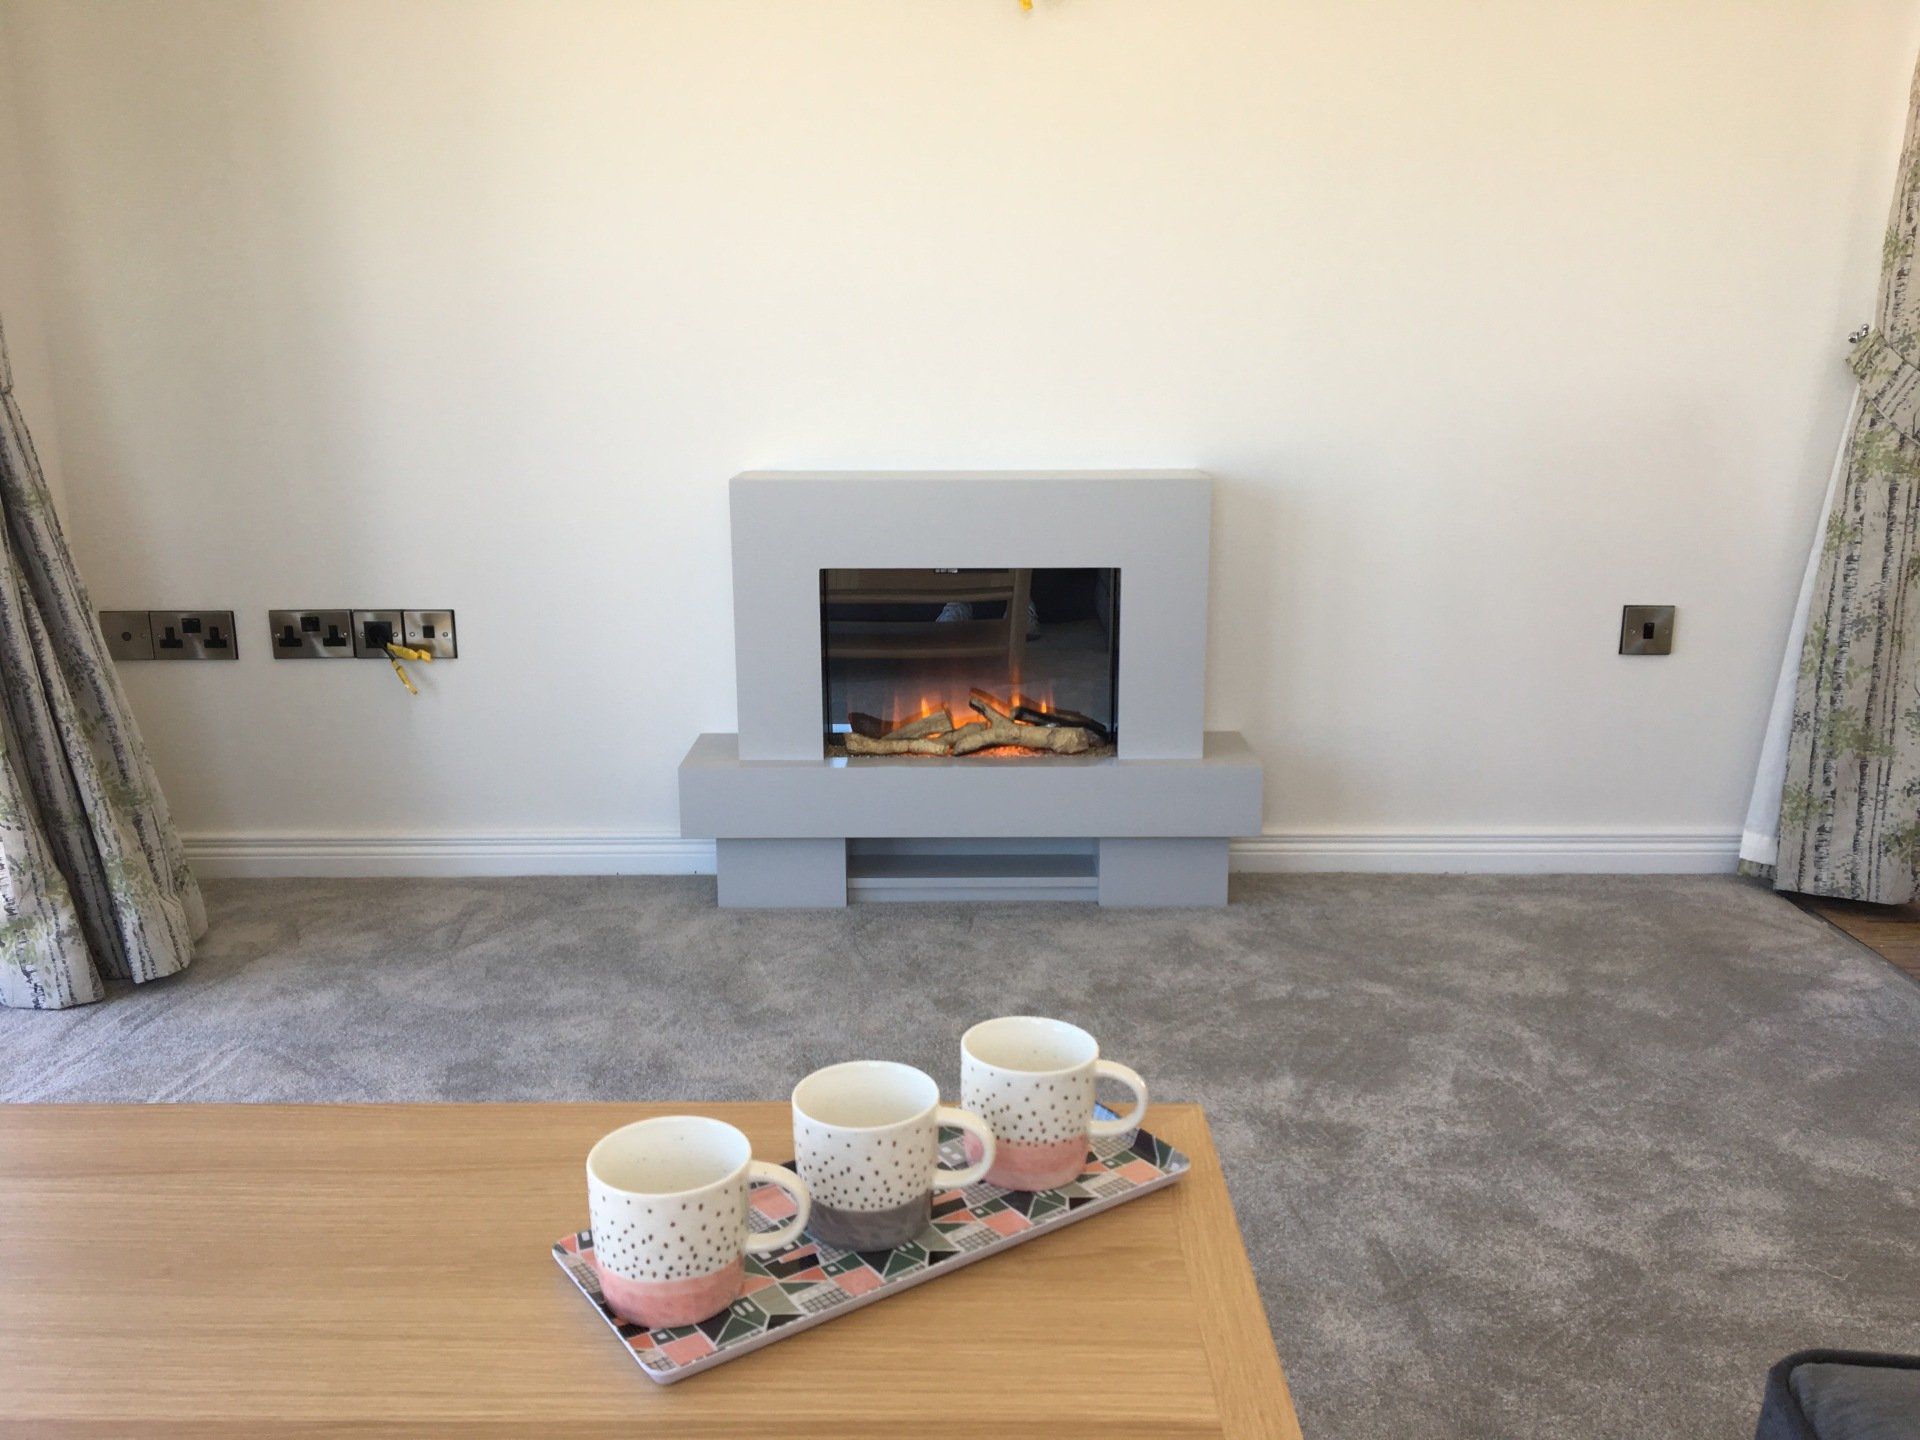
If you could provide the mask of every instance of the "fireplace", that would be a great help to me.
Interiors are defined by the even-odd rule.
[[[1208,905],[1225,903],[1229,838],[1260,830],[1262,781],[1259,762],[1238,733],[1204,728],[1211,481],[1199,472],[752,473],[730,485],[737,729],[700,735],[680,767],[681,833],[714,840],[719,903],[726,906],[829,906],[856,900],[1004,899],[1089,900],[1105,905]]]
[[[822,569],[819,594],[824,736],[827,756],[875,757],[894,753],[943,758],[1009,759],[1068,753],[1114,753],[1118,727],[1119,571],[1112,567],[933,567],[914,569]]]

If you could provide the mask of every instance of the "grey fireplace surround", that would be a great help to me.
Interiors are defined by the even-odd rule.
[[[1094,472],[750,472],[731,481],[732,552],[739,733],[701,734],[679,769],[682,835],[716,840],[719,903],[725,906],[842,906],[850,899],[1093,899],[1104,905],[1216,905],[1225,903],[1229,837],[1258,833],[1262,816],[1262,769],[1240,734],[1204,730],[1211,479],[1189,471]],[[1121,571],[1116,754],[995,759],[912,756],[828,759],[823,746],[820,575],[823,568],[1116,567]]]

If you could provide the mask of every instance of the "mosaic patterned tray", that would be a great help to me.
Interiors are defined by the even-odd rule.
[[[647,1330],[616,1318],[602,1300],[589,1230],[565,1237],[552,1247],[553,1256],[654,1382],[672,1383],[1065,1225],[1178,1181],[1190,1169],[1188,1157],[1144,1131],[1094,1142],[1081,1176],[1070,1184],[1043,1192],[1015,1192],[984,1183],[935,1195],[932,1224],[913,1241],[892,1251],[850,1252],[806,1238],[768,1256],[746,1256],[744,1293],[729,1309],[696,1326]],[[751,1222],[756,1230],[772,1229],[793,1215],[792,1199],[775,1187],[761,1186],[751,1192]],[[942,1129],[942,1163],[955,1168],[967,1163],[958,1129]]]

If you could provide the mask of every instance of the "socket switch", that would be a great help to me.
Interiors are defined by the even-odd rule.
[[[410,647],[427,651],[437,659],[455,659],[458,653],[455,632],[454,613],[450,610],[408,610],[403,612],[404,622],[404,644]]]
[[[1666,655],[1671,653],[1675,627],[1676,607],[1670,605],[1654,606],[1623,606],[1619,653],[1623,655]]]
[[[361,658],[390,659],[385,647],[389,643],[402,643],[404,624],[402,611],[397,610],[356,610],[351,613],[354,656]]]
[[[149,624],[154,658],[160,660],[237,660],[237,645],[232,612],[223,610],[173,611],[148,611]]]
[[[110,657],[119,660],[152,660],[154,655],[147,611],[100,611],[99,619]]]
[[[355,658],[352,611],[338,610],[270,610],[270,646],[275,659],[302,659]]]

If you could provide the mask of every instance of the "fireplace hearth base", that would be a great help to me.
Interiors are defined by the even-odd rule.
[[[1062,756],[980,765],[907,756],[859,762],[741,760],[734,734],[702,734],[679,769],[682,835],[715,839],[719,904],[730,907],[838,907],[852,900],[1082,900],[1108,906],[1204,906],[1225,904],[1229,837],[1258,832],[1261,818],[1261,772],[1258,760],[1236,732],[1208,732],[1201,757],[1187,761]]]

